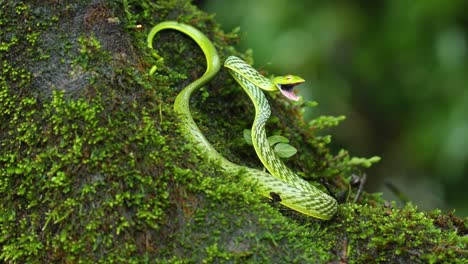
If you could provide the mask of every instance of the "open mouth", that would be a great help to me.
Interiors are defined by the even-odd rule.
[[[297,84],[298,85],[302,83],[294,83],[290,84],[277,84],[278,87],[281,93],[288,98],[292,100],[297,101],[299,100],[299,98],[294,92],[294,88]]]

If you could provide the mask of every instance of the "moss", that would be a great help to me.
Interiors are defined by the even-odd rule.
[[[426,213],[418,211],[416,207],[410,204],[402,208],[393,208],[393,206],[379,206],[373,207],[366,205],[354,205],[344,206],[336,216],[339,223],[333,226],[332,233],[341,234],[342,241],[347,241],[346,246],[347,257],[354,263],[360,263],[372,261],[395,263],[402,262],[423,263],[438,263],[442,262],[463,263],[463,256],[467,253],[461,237],[466,231],[466,226],[460,229],[454,228],[443,230],[434,225],[434,220],[440,217],[441,212],[437,211]]]
[[[0,77],[0,197],[0,260],[13,263],[76,262],[88,263],[139,262],[326,262],[338,260],[356,262],[378,259],[385,262],[425,261],[434,262],[460,259],[466,255],[466,221],[438,212],[424,213],[411,206],[400,209],[385,207],[378,195],[366,193],[359,198],[360,204],[343,204],[334,220],[324,222],[306,217],[258,196],[235,175],[226,176],[216,164],[207,164],[193,152],[193,146],[184,141],[172,110],[172,104],[177,93],[195,77],[204,71],[204,58],[195,43],[177,32],[161,32],[154,43],[160,59],[152,57],[145,43],[147,30],[158,21],[173,19],[195,25],[213,39],[222,56],[235,53],[251,61],[250,55],[237,53],[232,46],[238,39],[236,32],[221,32],[211,16],[200,11],[186,1],[127,1],[91,1],[31,3],[8,1],[0,11],[0,49],[2,73]],[[323,179],[334,193],[347,193],[350,198],[357,192],[350,179],[367,160],[355,160],[344,150],[334,155],[327,146],[331,137],[319,135],[319,129],[335,124],[342,118],[322,117],[308,124],[301,121],[302,111],[308,104],[299,104],[293,107],[280,100],[272,101],[275,116],[267,126],[272,134],[286,135],[300,152],[287,162],[309,179]],[[221,153],[236,163],[259,167],[258,159],[242,138],[242,131],[250,126],[253,109],[246,96],[224,70],[193,100],[193,114],[204,133]],[[159,67],[151,78],[147,72],[154,63]],[[139,23],[145,30],[136,28]]]

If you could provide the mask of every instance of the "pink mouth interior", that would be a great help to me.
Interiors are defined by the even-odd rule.
[[[281,93],[288,98],[292,100],[297,101],[299,100],[299,97],[292,91],[294,90],[288,91],[280,89]]]

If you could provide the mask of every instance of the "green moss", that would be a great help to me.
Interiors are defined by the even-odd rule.
[[[409,204],[403,208],[397,208],[381,206],[373,207],[355,204],[342,207],[336,218],[339,223],[333,226],[332,233],[342,234],[342,240],[346,242],[348,258],[354,263],[362,263],[372,261],[395,263],[399,262],[428,263],[448,262],[453,263],[464,263],[463,256],[466,255],[466,246],[460,236],[466,231],[466,226],[449,230],[442,230],[433,222],[440,215],[440,211],[428,213],[418,211],[416,207]]]
[[[235,53],[251,61],[250,55],[238,54],[230,45],[239,39],[235,31],[227,34],[219,30],[212,17],[181,0],[167,1],[126,1],[126,11],[122,2],[91,2],[62,3],[59,7],[10,1],[0,11],[1,62],[0,91],[0,194],[0,261],[16,263],[71,262],[94,263],[125,262],[129,263],[156,262],[326,262],[342,259],[358,262],[376,258],[385,261],[414,261],[417,257],[428,262],[461,257],[467,252],[462,237],[467,228],[465,222],[437,213],[424,214],[410,206],[403,209],[384,208],[378,195],[364,194],[360,202],[375,206],[344,204],[333,220],[325,222],[306,217],[260,197],[239,181],[241,175],[227,175],[215,164],[208,164],[193,152],[194,146],[187,144],[180,133],[172,108],[173,99],[181,89],[206,69],[203,56],[195,43],[177,32],[162,32],[153,43],[160,59],[152,57],[145,43],[147,30],[159,20],[174,19],[195,25],[212,38],[222,57]],[[325,178],[334,193],[349,192],[352,196],[356,190],[349,187],[351,177],[368,160],[355,160],[344,150],[334,155],[327,146],[331,137],[317,135],[319,129],[335,124],[342,118],[320,118],[310,124],[301,123],[302,105],[291,106],[280,100],[272,101],[275,117],[269,124],[270,133],[285,135],[300,152],[287,162],[309,179]],[[193,115],[207,137],[222,154],[237,163],[260,168],[254,152],[242,139],[242,131],[250,126],[253,108],[239,86],[222,70],[200,95],[195,95],[192,103]],[[152,77],[146,74],[154,63],[158,69]],[[136,30],[134,24],[142,24],[145,30]]]

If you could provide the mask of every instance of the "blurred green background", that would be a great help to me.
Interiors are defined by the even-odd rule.
[[[278,75],[293,73],[301,76],[308,81],[297,89],[307,99],[319,102],[319,106],[308,113],[308,119],[320,115],[346,115],[347,119],[339,126],[326,132],[333,135],[334,149],[346,148],[355,156],[380,156],[384,159],[367,172],[368,178],[366,189],[372,192],[383,192],[386,199],[397,200],[384,183],[389,182],[398,187],[411,201],[422,209],[442,208],[447,211],[455,209],[458,216],[468,216],[468,57],[468,1],[458,0],[319,1],[299,0],[240,0],[234,1],[207,0],[194,2],[204,10],[214,13],[226,32],[240,26],[241,30],[240,50],[252,49],[256,67],[266,69]]]

